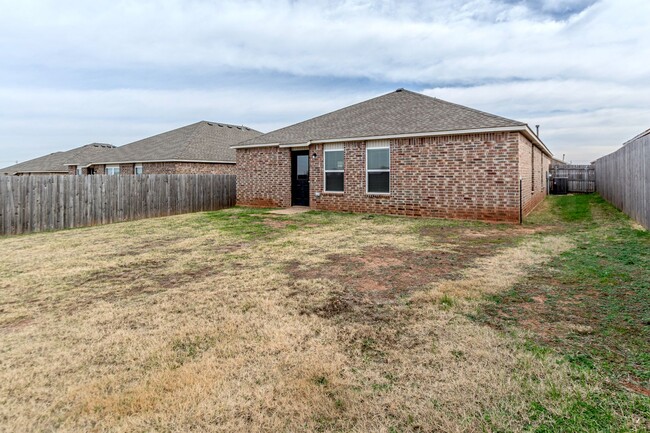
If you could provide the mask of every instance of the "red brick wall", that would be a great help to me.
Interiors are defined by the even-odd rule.
[[[345,143],[345,191],[343,195],[323,192],[323,172],[322,145],[313,145],[314,150],[320,156],[311,168],[312,207],[321,209],[449,218],[508,221],[518,221],[517,149],[518,139],[516,133],[478,134],[391,140],[391,156],[390,195],[366,195],[365,142]],[[313,199],[315,192],[322,193],[319,199]]]
[[[134,174],[134,164],[119,164],[120,170],[120,174],[123,175]]]
[[[240,149],[236,150],[237,160],[237,204],[242,205],[255,206],[284,207],[291,206],[291,154],[289,149],[274,147],[261,147],[248,149]]]
[[[236,174],[236,164],[198,163],[171,162],[164,162],[160,163],[142,163],[144,174]],[[135,164],[119,164],[120,168],[120,174],[125,175],[134,174]],[[93,165],[96,174],[104,174],[104,165]],[[76,167],[70,166],[70,173],[73,174]],[[83,168],[83,174],[87,174],[87,170]]]
[[[518,132],[505,132],[391,140],[390,195],[372,195],[366,193],[365,151],[367,144],[363,141],[344,142],[344,159],[345,169],[343,193],[324,193],[323,145],[318,144],[310,146],[310,204],[311,208],[327,210],[395,214],[400,215],[515,222],[519,221],[519,176],[523,178],[524,215],[529,213],[546,195],[546,174],[550,160]],[[237,200],[240,205],[287,207],[291,205],[291,149],[273,147],[237,149]],[[535,170],[535,190],[532,194],[532,174],[533,166]],[[313,153],[317,155],[317,159],[311,158]],[[535,159],[531,162],[531,151]]]
[[[189,163],[179,162],[175,164],[175,173],[178,174],[236,174],[236,164],[222,164],[200,163]],[[146,164],[143,164],[143,169],[146,174],[147,172]]]
[[[550,158],[541,151],[538,147],[533,145],[527,138],[520,134],[519,137],[519,173],[522,180],[522,187],[523,211],[524,215],[528,215],[546,196],[548,179],[547,175],[550,163]]]

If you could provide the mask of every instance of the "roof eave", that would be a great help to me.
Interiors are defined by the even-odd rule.
[[[516,125],[503,127],[481,128],[458,130],[452,130],[429,132],[381,135],[373,136],[345,137],[326,139],[318,139],[310,140],[305,143],[284,144],[278,143],[259,144],[249,145],[238,145],[231,147],[235,149],[241,149],[265,147],[273,147],[277,146],[282,148],[289,147],[303,147],[312,144],[332,143],[350,141],[360,141],[390,139],[413,138],[433,136],[456,135],[492,132],[521,132],[530,140],[539,146],[543,152],[552,157],[552,154],[545,145],[533,132],[527,124],[521,125]]]
[[[202,160],[194,160],[172,159],[168,159],[166,160],[138,160],[116,161],[99,161],[88,163],[85,165],[78,163],[66,163],[65,166],[79,166],[85,168],[95,165],[104,165],[127,164],[133,164],[156,163],[169,163],[173,162],[175,163],[179,162],[184,163],[198,163],[221,164],[236,164],[236,161],[224,161]]]
[[[264,144],[240,145],[233,145],[229,147],[232,149],[243,149],[248,148],[267,147],[271,147],[280,146],[280,143],[266,143]]]
[[[13,175],[27,173],[57,173],[68,174],[68,171],[56,170],[22,170],[20,171],[16,171],[12,172]]]
[[[541,139],[534,133],[530,127],[526,124],[521,132],[532,142],[536,144],[546,155],[552,158],[553,156],[552,152],[548,149]]]

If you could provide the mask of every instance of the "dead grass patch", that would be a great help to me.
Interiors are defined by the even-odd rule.
[[[215,219],[207,230],[200,214],[0,240],[3,249],[14,251],[0,263],[0,306],[5,324],[14,323],[10,332],[0,333],[0,429],[10,431],[166,431],[170,432],[367,431],[523,431],[543,423],[554,414],[563,414],[570,401],[602,392],[599,380],[586,373],[577,380],[569,366],[552,354],[541,356],[521,348],[521,340],[466,318],[462,310],[481,294],[504,290],[547,257],[545,242],[535,233],[512,234],[488,225],[449,225],[423,234],[427,225],[446,226],[446,222],[322,213],[286,217],[296,228],[256,240],[218,229],[219,224],[234,224],[229,218]],[[563,237],[549,237],[554,249],[572,247]],[[541,402],[549,413],[532,416],[532,403]],[[102,245],[101,261],[92,249],[82,247],[90,243]],[[453,298],[449,307],[440,304],[443,294]],[[151,244],[157,246],[129,254],[130,249]],[[237,219],[237,209],[224,213]],[[175,241],[156,243],[168,235]]]

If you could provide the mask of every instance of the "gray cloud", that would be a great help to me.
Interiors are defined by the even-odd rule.
[[[0,48],[5,66],[0,71],[0,149],[12,159],[35,156],[46,146],[73,146],[107,137],[118,142],[153,129],[204,119],[245,123],[267,130],[402,86],[544,126],[544,137],[550,147],[576,160],[588,160],[614,149],[621,142],[647,126],[650,74],[650,42],[645,19],[650,12],[650,2],[639,0],[568,0],[481,0],[424,2],[347,0],[314,2],[249,0],[215,2],[196,0],[86,2],[74,1],[8,2],[0,6]],[[238,75],[250,75],[254,78],[238,81]],[[365,84],[355,89],[355,79]],[[192,79],[169,79],[184,76]]]

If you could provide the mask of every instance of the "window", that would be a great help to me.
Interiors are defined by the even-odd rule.
[[[383,141],[369,142],[366,149],[367,193],[376,194],[388,194],[390,191],[390,148],[389,141]]]
[[[82,175],[82,168],[78,166],[76,168],[76,175]]]
[[[325,186],[324,190],[327,192],[344,192],[344,149],[342,144],[335,144],[324,147],[324,154],[325,176]]]
[[[112,166],[108,165],[110,166],[106,166],[106,174],[109,175],[119,175],[120,173],[120,167],[116,165]]]
[[[531,144],[531,191],[534,192],[535,190],[535,169],[534,148]]]
[[[296,180],[307,180],[309,176],[309,155],[296,155]]]
[[[135,165],[134,170],[134,174],[137,175],[142,175],[143,173],[143,166],[141,165]]]

